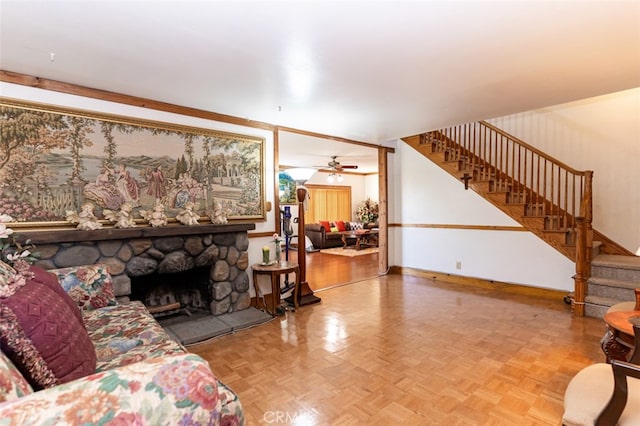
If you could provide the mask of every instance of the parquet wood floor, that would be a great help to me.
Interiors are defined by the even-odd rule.
[[[317,252],[306,254],[307,276],[307,280],[311,289],[315,291],[351,283],[364,279],[378,276],[378,254],[371,254],[350,258],[352,257],[339,256]],[[297,253],[290,253],[292,261],[297,261]]]
[[[525,296],[401,275],[389,275],[370,279],[318,292],[323,302],[301,308],[260,326],[189,347],[190,351],[205,357],[219,378],[237,392],[244,406],[248,425],[286,424],[294,425],[558,425],[562,414],[563,393],[571,377],[584,366],[604,359],[598,343],[604,331],[603,321],[592,318],[574,318],[563,302]]]

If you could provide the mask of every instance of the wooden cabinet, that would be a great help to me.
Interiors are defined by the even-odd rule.
[[[352,217],[351,206],[351,186],[345,186],[311,185],[306,185],[309,192],[309,207],[305,215],[305,223],[314,223],[320,220],[326,220],[330,221],[341,220],[350,221]]]

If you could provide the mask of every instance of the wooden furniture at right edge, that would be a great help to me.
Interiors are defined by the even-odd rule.
[[[628,361],[629,354],[633,352],[634,346],[634,333],[633,324],[640,324],[640,289],[635,289],[635,302],[625,302],[614,305],[608,310],[604,317],[605,322],[608,330],[602,340],[601,346],[608,363],[612,360]]]

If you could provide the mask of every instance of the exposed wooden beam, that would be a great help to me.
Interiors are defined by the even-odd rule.
[[[387,150],[380,148],[378,151],[378,171],[379,193],[379,201],[378,199],[379,213],[378,221],[379,229],[379,242],[378,265],[379,274],[387,274],[389,269],[388,246],[388,169]]]
[[[86,87],[68,83],[0,70],[0,81],[32,87],[62,93],[69,94],[145,108],[174,113],[212,120],[235,124],[243,126],[263,129],[271,131],[275,131],[275,126],[271,124],[208,111],[200,109],[177,105],[129,95],[121,94],[104,90]]]
[[[345,143],[363,146],[366,147],[378,149],[383,149],[388,152],[395,153],[395,148],[380,145],[366,142],[358,141],[345,138],[328,135],[314,132],[308,131],[287,127],[282,126],[278,126],[276,130],[292,133],[324,139]]]

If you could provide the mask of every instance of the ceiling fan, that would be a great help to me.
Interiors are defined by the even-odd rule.
[[[337,158],[338,156],[331,156],[331,160],[327,164],[328,168],[333,171],[341,171],[345,169],[356,169],[359,167],[356,165],[342,165],[339,161],[338,163]]]
[[[327,162],[327,166],[331,172],[327,178],[328,182],[333,183],[335,179],[339,182],[343,182],[343,176],[339,173],[346,169],[356,169],[359,167],[356,165],[343,165],[337,161],[337,156],[331,156],[331,161]],[[316,168],[322,169],[326,169],[326,167],[320,166]]]

